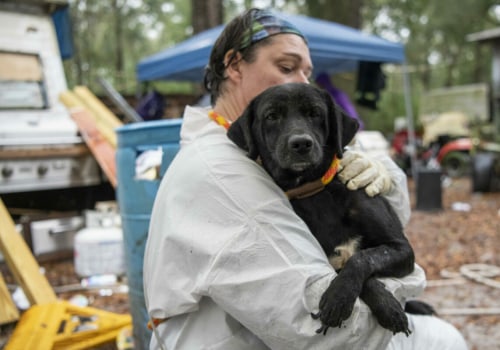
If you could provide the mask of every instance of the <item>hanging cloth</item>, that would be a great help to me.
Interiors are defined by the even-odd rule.
[[[380,98],[380,91],[385,88],[385,76],[382,71],[380,62],[373,62],[361,61],[359,64],[356,91],[356,104],[375,110],[377,109],[377,103]]]

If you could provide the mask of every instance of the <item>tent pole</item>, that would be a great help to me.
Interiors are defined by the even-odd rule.
[[[413,113],[412,109],[411,100],[411,93],[408,67],[405,60],[402,65],[403,71],[404,94],[405,98],[406,118],[407,122],[408,140],[410,147],[411,171],[412,176],[415,181],[416,178],[416,161],[417,163],[416,155],[417,147],[415,137],[415,133]]]

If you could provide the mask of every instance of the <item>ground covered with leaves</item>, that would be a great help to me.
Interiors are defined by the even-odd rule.
[[[500,283],[500,276],[496,273],[500,264],[499,246],[500,242],[500,193],[472,193],[470,180],[466,178],[460,179],[444,179],[442,190],[442,209],[433,211],[416,210],[415,188],[413,181],[409,180],[409,185],[413,210],[406,232],[415,250],[417,262],[426,272],[429,281],[428,286],[421,298],[434,306],[441,317],[455,325],[463,334],[471,350],[500,349],[500,288],[495,287]],[[129,309],[125,281],[118,280],[115,284],[98,288],[82,289],[80,279],[75,275],[72,260],[41,263],[50,282],[60,298],[118,313],[127,313]],[[472,266],[489,267],[493,273],[479,282],[461,274],[460,270]],[[12,328],[3,326],[0,338],[0,350]],[[5,268],[3,269],[7,282],[14,283]]]
[[[415,188],[413,181],[409,182],[413,211],[406,232],[415,250],[417,263],[425,269],[428,280],[428,286],[421,298],[435,306],[440,316],[455,325],[463,334],[471,350],[500,349],[500,257],[499,253],[500,243],[500,193],[473,193],[471,189],[471,181],[467,178],[459,179],[444,179],[442,190],[442,210],[434,211],[426,211],[416,210]],[[487,276],[480,277],[482,270]],[[467,272],[474,271],[470,276]]]

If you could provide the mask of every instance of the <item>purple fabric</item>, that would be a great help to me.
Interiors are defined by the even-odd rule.
[[[161,119],[164,115],[165,101],[163,95],[155,91],[151,91],[141,98],[136,109],[137,112],[145,121]]]
[[[326,73],[320,73],[316,79],[316,84],[321,87],[328,91],[336,103],[351,117],[355,119],[359,122],[360,126],[359,130],[364,130],[364,124],[357,112],[349,97],[346,93],[339,89],[334,86],[329,77]]]

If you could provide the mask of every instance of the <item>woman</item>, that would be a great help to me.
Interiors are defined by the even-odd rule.
[[[300,32],[291,24],[266,11],[254,9],[246,12],[229,23],[214,45],[207,70],[205,82],[212,98],[213,110],[187,107],[181,132],[181,149],[169,168],[161,184],[152,213],[144,266],[145,295],[155,334],[152,338],[151,348],[184,349],[382,349],[389,345],[399,349],[403,343],[410,349],[425,348],[418,342],[413,345],[409,339],[425,340],[430,334],[421,332],[421,323],[410,320],[414,334],[409,338],[394,336],[377,324],[367,307],[358,301],[352,315],[341,328],[329,329],[326,336],[315,334],[320,323],[310,317],[317,309],[321,295],[336,275],[319,245],[302,221],[294,213],[286,197],[260,166],[251,160],[226,138],[224,125],[238,118],[251,99],[268,87],[289,82],[308,82],[313,69],[306,41]],[[389,159],[371,160],[353,151],[345,153],[340,174],[352,189],[367,185],[366,190],[370,195],[381,193],[393,203],[402,221],[406,223],[410,214],[405,176]],[[386,286],[401,300],[418,295],[424,287],[425,277],[421,269],[417,266],[413,274],[403,279],[387,279]],[[459,340],[449,348],[460,349],[461,338],[445,323],[440,333],[448,331]],[[441,341],[436,349],[447,349]]]

